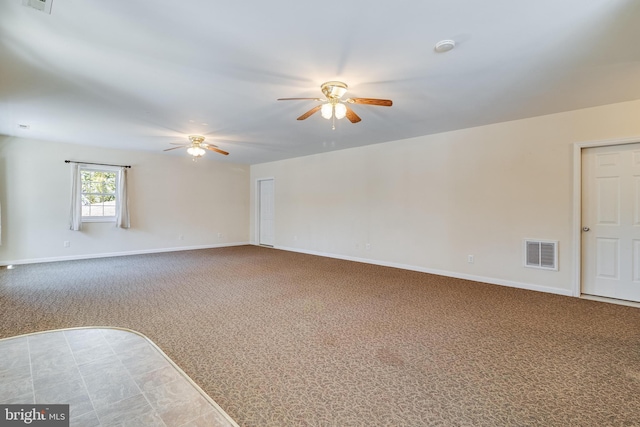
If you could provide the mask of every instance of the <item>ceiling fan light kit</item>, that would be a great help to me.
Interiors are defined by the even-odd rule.
[[[188,154],[189,154],[195,157],[201,157],[205,154],[205,150],[199,147],[189,147],[187,150]]]
[[[167,151],[183,148],[187,148],[187,153],[193,156],[194,161],[201,157],[205,154],[207,150],[213,151],[223,155],[228,155],[229,153],[220,149],[215,145],[208,143],[204,143],[205,137],[200,135],[191,135],[188,137],[190,141],[189,143],[171,143],[178,146],[162,150]]]
[[[341,119],[345,117],[346,115],[346,107],[343,103],[338,103],[334,105],[334,114],[337,119]]]
[[[326,119],[340,119],[347,117],[350,122],[356,123],[362,120],[347,104],[361,104],[390,107],[393,104],[391,100],[370,98],[352,98],[342,99],[342,96],[347,92],[348,88],[346,83],[338,81],[329,81],[322,84],[320,88],[326,99],[318,98],[280,98],[277,100],[310,100],[324,102],[324,103],[313,108],[297,118],[297,120],[304,120],[319,111],[321,112],[321,116]],[[335,122],[332,128],[335,129]]]
[[[333,113],[333,107],[331,104],[327,103],[328,104],[323,104],[321,108],[321,113],[322,117],[326,119],[330,119],[332,117]]]

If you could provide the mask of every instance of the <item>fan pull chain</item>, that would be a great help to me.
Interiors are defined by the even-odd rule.
[[[335,130],[335,112],[332,116],[332,130]]]

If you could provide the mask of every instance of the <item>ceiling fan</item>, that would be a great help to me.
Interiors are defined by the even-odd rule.
[[[324,103],[313,108],[296,119],[299,120],[304,120],[320,110],[323,118],[328,119],[334,119],[333,129],[335,129],[335,119],[341,119],[346,117],[353,123],[361,122],[361,118],[350,108],[348,104],[359,104],[383,106],[392,106],[392,101],[384,99],[362,98],[348,98],[343,100],[342,97],[347,91],[348,87],[345,83],[338,81],[331,81],[321,84],[321,92],[325,95],[325,99],[319,98],[280,98],[277,100],[310,100],[319,101]]]
[[[204,143],[205,137],[200,135],[191,135],[188,137],[190,141],[189,143],[170,143],[173,145],[179,145],[176,147],[174,147],[163,150],[164,151],[169,151],[181,148],[187,148],[187,152],[194,157],[194,161],[205,154],[205,149],[219,153],[219,154],[228,155],[229,153],[220,149],[215,145],[208,143]]]

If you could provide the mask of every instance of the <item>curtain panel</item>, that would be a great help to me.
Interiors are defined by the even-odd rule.
[[[117,196],[116,227],[126,229],[130,228],[130,220],[128,203],[127,180],[127,168],[119,168],[118,177]]]
[[[81,165],[76,163],[71,163],[71,195],[70,218],[70,230],[77,231],[81,230],[82,224],[82,205],[81,200],[82,196]]]

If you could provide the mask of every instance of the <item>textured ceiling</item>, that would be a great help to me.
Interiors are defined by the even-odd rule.
[[[186,142],[188,134],[204,134],[208,141],[231,153],[227,158],[210,152],[206,158],[252,164],[617,102],[640,98],[640,1],[634,0],[492,0],[328,1],[317,3],[284,0],[237,2],[215,2],[203,0],[111,1],[53,0],[51,15],[23,6],[21,0],[1,0],[0,11],[0,134],[113,148],[162,152],[172,142]],[[393,107],[353,105],[362,122],[355,124],[340,119],[332,131],[331,123],[317,114],[302,122],[295,118],[316,105],[314,101],[275,101],[280,97],[321,97],[320,84],[328,80],[342,80],[350,86],[347,96],[393,99]],[[441,54],[433,52],[436,41],[453,38],[458,44],[455,50]],[[165,155],[187,156],[183,150],[175,150]],[[28,124],[31,129],[21,130],[17,124]]]

